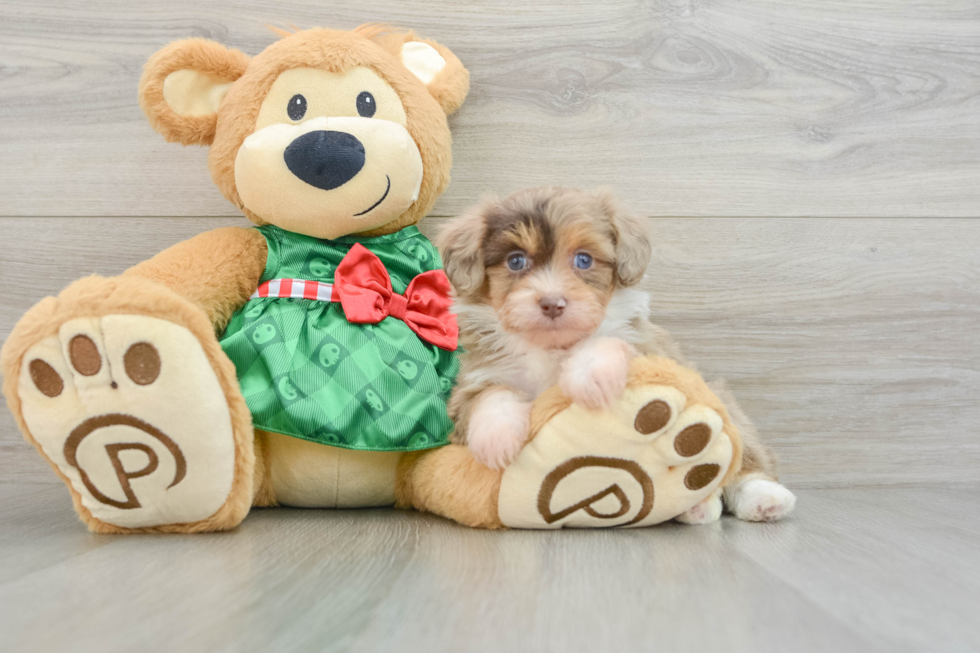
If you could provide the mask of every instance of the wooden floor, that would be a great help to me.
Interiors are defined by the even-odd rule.
[[[431,516],[393,511],[313,511],[274,509],[253,512],[235,533],[190,536],[100,536],[88,534],[74,516],[62,487],[47,485],[0,485],[0,650],[146,651],[560,651],[730,651],[761,652],[976,651],[980,645],[980,518],[976,509],[977,489],[834,489],[801,491],[798,512],[781,524],[750,524],[727,517],[711,526],[668,525],[634,531],[486,532],[470,530]]]

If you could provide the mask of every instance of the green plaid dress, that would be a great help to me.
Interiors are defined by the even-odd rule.
[[[256,428],[333,446],[366,451],[413,451],[446,445],[452,426],[445,407],[459,368],[457,354],[424,342],[401,320],[389,316],[376,324],[349,324],[339,303],[300,298],[254,297],[234,314],[219,342],[236,367],[241,388]],[[354,244],[359,242],[380,258],[390,276],[393,291],[402,295],[413,278],[423,272],[442,268],[441,260],[435,247],[413,226],[393,234],[372,238],[345,237],[334,240],[323,240],[288,232],[271,225],[257,227],[268,243],[268,260],[259,284],[275,279],[291,278],[332,283],[334,270]]]

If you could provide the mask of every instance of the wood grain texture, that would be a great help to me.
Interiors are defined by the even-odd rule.
[[[783,479],[793,487],[976,483],[980,466],[980,263],[980,221],[967,220],[686,218],[649,220],[654,256],[643,287],[651,293],[653,319],[674,333],[708,378],[724,376],[782,460]],[[6,291],[0,297],[0,338],[5,338],[18,318],[44,295],[55,294],[73,279],[92,273],[112,275],[174,243],[212,227],[247,223],[244,219],[118,218],[48,219],[7,218],[0,223],[8,245],[0,251],[0,274]],[[0,481],[56,483],[51,472],[19,435],[5,407],[0,410]],[[428,218],[420,226],[431,237],[445,220]]]
[[[129,651],[133,650],[230,651],[625,651],[840,652],[971,651],[980,645],[974,610],[980,598],[980,551],[975,545],[980,526],[976,511],[964,511],[978,488],[802,490],[797,513],[775,525],[750,524],[728,517],[711,526],[664,525],[634,531],[492,532],[470,530],[430,516],[392,511],[311,511],[281,509],[255,511],[234,533],[184,536],[100,536],[87,534],[73,516],[65,491],[52,486],[0,487],[0,646],[5,650]]]
[[[911,0],[650,0],[456,3],[449,0],[366,0],[357,3],[251,0],[173,0],[4,0],[0,14],[0,215],[231,216],[236,212],[210,184],[203,150],[167,144],[148,127],[136,103],[136,86],[143,61],[166,42],[190,36],[210,37],[255,54],[275,39],[262,24],[342,27],[380,21],[417,28],[450,46],[472,70],[472,96],[452,122],[456,142],[453,186],[435,207],[434,215],[454,215],[484,192],[504,193],[530,184],[613,185],[639,211],[648,215],[818,216],[979,216],[980,204],[980,5],[970,0],[924,3]]]

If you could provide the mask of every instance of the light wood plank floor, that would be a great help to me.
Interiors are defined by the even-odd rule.
[[[980,646],[976,609],[980,602],[980,520],[975,509],[977,488],[835,489],[801,491],[798,512],[780,524],[749,524],[728,517],[712,526],[668,525],[635,531],[483,532],[462,528],[435,517],[389,510],[349,511],[259,510],[232,533],[190,536],[101,536],[88,534],[74,516],[63,488],[49,485],[0,486],[0,650],[357,651],[692,651],[971,651]]]

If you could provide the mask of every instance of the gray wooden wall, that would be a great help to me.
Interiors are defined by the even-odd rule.
[[[454,182],[421,227],[428,233],[486,192],[505,193],[530,184],[611,185],[649,222],[656,253],[647,279],[656,319],[679,336],[708,376],[725,375],[782,458],[785,480],[797,487],[976,483],[980,455],[980,220],[980,158],[980,4],[973,0],[924,2],[897,0],[698,0],[455,3],[444,0],[364,0],[354,3],[316,1],[2,0],[0,18],[0,340],[30,305],[83,274],[115,274],[175,242],[218,225],[246,223],[209,182],[205,150],[168,145],[148,127],[136,102],[136,84],[145,58],[170,40],[203,35],[255,54],[275,39],[263,24],[344,27],[379,21],[415,28],[452,48],[472,71],[471,98],[451,121],[455,136]],[[21,439],[6,408],[0,408],[0,482],[55,482],[54,476]]]

